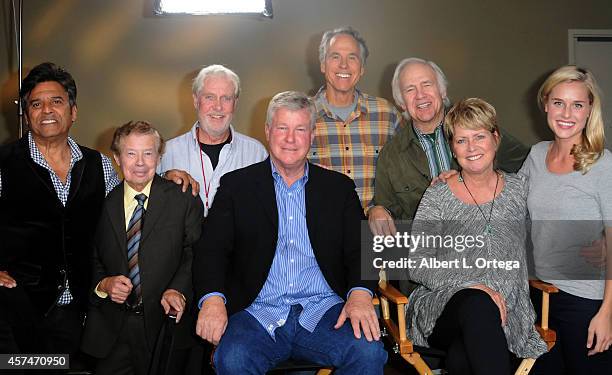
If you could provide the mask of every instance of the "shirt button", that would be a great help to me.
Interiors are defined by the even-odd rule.
[[[288,196],[292,196],[292,193],[290,192],[289,191]]]
[[[289,283],[289,287],[293,287],[293,283]]]
[[[348,151],[349,149],[349,147],[344,148]]]
[[[270,324],[268,327],[268,330],[271,331],[273,330],[273,325]]]
[[[290,300],[289,299],[285,299],[285,303],[289,304],[290,302]]]
[[[290,262],[293,263],[294,263],[294,259],[290,259]]]
[[[347,173],[350,174],[351,172],[350,168],[348,171],[347,169]]]
[[[289,241],[291,245],[292,244],[294,243],[294,240],[291,240]]]
[[[289,220],[293,220],[293,216],[289,216]]]

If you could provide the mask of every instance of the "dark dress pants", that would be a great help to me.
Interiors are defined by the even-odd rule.
[[[578,297],[561,291],[550,295],[549,316],[549,327],[556,331],[556,343],[550,352],[544,354],[536,360],[535,364],[530,373],[537,375],[572,375],[576,374],[587,375],[612,375],[612,349],[591,356],[587,355],[588,351],[586,345],[590,321],[600,308],[602,301]],[[541,292],[532,288],[531,298],[538,314],[538,320],[541,313]]]
[[[447,351],[446,368],[451,375],[465,375],[469,374],[482,375],[510,375],[512,356],[508,349],[507,342],[501,324],[499,309],[488,294],[480,290],[474,289],[464,289],[459,291],[448,301],[431,334],[428,338],[428,342],[432,347]]]

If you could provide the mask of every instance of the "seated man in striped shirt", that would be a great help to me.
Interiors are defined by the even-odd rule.
[[[217,374],[264,374],[281,361],[292,358],[334,367],[339,374],[382,374],[387,355],[379,338],[378,321],[370,298],[377,282],[360,280],[360,222],[363,216],[353,181],[344,175],[309,163],[306,159],[314,133],[316,111],[313,101],[303,93],[285,92],[275,95],[268,108],[265,132],[271,156],[262,162],[228,173],[222,177],[218,192],[203,229],[203,235],[194,247],[193,280],[200,307],[196,329],[197,335],[218,346],[213,359]]]

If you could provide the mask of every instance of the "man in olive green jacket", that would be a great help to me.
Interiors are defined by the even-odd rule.
[[[456,161],[452,157],[449,146],[443,133],[443,122],[446,108],[451,106],[446,92],[447,82],[445,75],[435,63],[417,58],[408,58],[401,61],[396,68],[392,82],[393,95],[396,102],[412,120],[412,126],[403,127],[385,146],[379,156],[376,169],[374,203],[368,212],[369,225],[374,234],[394,235],[396,231],[393,220],[412,220],[422,196],[434,177],[449,169],[457,169]],[[517,172],[530,149],[502,130],[502,141],[497,152],[497,162],[499,168],[508,172]]]

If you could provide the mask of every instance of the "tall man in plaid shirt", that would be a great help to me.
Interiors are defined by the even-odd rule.
[[[386,142],[392,137],[402,120],[402,116],[393,105],[384,99],[372,96],[362,92],[355,87],[364,73],[368,50],[365,42],[358,32],[350,27],[344,27],[325,32],[320,43],[319,52],[320,68],[325,77],[326,83],[315,96],[315,101],[318,112],[314,140],[308,156],[311,162],[345,174],[354,180],[363,210],[367,208],[374,195],[374,181],[376,164],[379,153]]]

